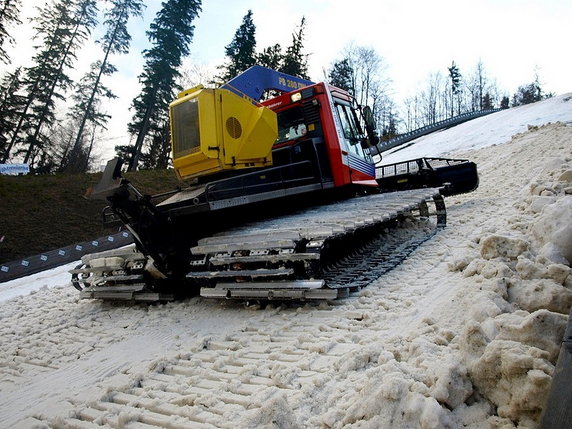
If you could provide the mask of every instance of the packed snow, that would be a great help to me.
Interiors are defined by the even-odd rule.
[[[479,165],[480,187],[473,193],[447,198],[449,226],[418,248],[405,262],[354,296],[332,303],[255,306],[195,298],[168,304],[112,304],[96,301],[80,301],[62,268],[0,285],[0,427],[227,428],[348,428],[536,428],[546,399],[572,302],[572,99],[571,93],[530,105],[502,111],[426,137],[389,158],[445,155],[471,159]]]
[[[425,156],[446,156],[450,157],[457,156],[459,153],[508,142],[516,134],[527,131],[529,127],[540,126],[549,123],[561,122],[570,125],[572,108],[569,98],[571,94],[566,94],[538,103],[530,104],[500,111],[491,115],[480,117],[452,128],[422,137],[409,144],[405,144],[383,154],[383,164],[387,164]]]

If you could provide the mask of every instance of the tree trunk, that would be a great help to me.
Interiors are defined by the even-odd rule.
[[[116,22],[112,35],[110,39],[109,44],[106,48],[104,59],[102,63],[89,100],[82,118],[80,124],[74,145],[74,148],[78,147],[81,140],[81,137],[92,105],[99,86],[100,81],[105,67],[107,63],[114,41],[116,37],[117,31],[126,8],[124,8]]]
[[[131,159],[128,167],[128,171],[136,171],[144,140],[148,131],[150,118],[153,112],[155,103],[155,97],[158,90],[156,87],[154,87],[150,99],[150,104],[148,104],[145,113],[138,136],[136,141],[133,155]]]
[[[96,127],[94,126],[91,139],[89,148],[86,154],[84,164],[82,169],[81,172],[87,172],[87,171],[89,167],[89,162],[92,150],[94,145],[96,132]]]

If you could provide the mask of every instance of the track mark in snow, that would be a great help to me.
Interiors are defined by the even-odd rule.
[[[246,329],[231,340],[204,341],[204,349],[186,355],[155,362],[153,369],[142,375],[133,375],[128,384],[108,391],[103,399],[88,402],[72,400],[73,410],[70,418],[46,419],[46,423],[72,427],[84,427],[78,422],[115,427],[122,427],[127,424],[140,423],[154,427],[223,427],[230,422],[249,418],[256,419],[256,415],[269,399],[285,396],[292,398],[302,395],[301,390],[322,382],[320,378],[333,369],[344,364],[346,356],[356,352],[362,345],[340,341],[346,336],[330,326],[320,332],[319,338],[304,332],[304,328],[313,329],[309,321],[299,324],[290,322],[268,333],[265,329]]]

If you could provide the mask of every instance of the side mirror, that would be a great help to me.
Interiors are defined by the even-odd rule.
[[[375,129],[375,121],[372,112],[371,108],[369,106],[365,106],[364,108],[363,106],[363,112],[365,123],[367,128]]]
[[[376,126],[372,111],[369,106],[364,106],[362,110],[363,115],[367,134],[370,144],[375,146],[379,143],[380,139],[376,132]]]

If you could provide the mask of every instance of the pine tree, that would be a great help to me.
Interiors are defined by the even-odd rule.
[[[328,75],[329,83],[341,89],[343,89],[351,93],[352,89],[353,74],[353,70],[349,63],[349,59],[347,58],[342,59],[342,60],[334,62],[333,66]]]
[[[0,61],[1,61],[7,64],[11,62],[4,48],[5,42],[12,43],[15,41],[8,31],[8,27],[15,24],[20,24],[19,16],[21,4],[21,0],[4,0],[2,6],[0,6]]]
[[[303,53],[303,42],[306,23],[305,17],[303,17],[297,31],[294,32],[292,36],[292,43],[286,50],[280,71],[288,74],[309,80],[308,71],[308,55]]]
[[[483,99],[482,106],[483,110],[489,110],[494,108],[494,107],[491,95],[487,92],[483,97]]]
[[[70,118],[79,124],[78,127],[81,132],[76,133],[76,140],[83,135],[83,129],[87,120],[95,126],[104,128],[110,116],[98,110],[98,106],[101,102],[101,98],[106,98],[110,99],[117,98],[110,89],[100,82],[101,75],[109,75],[116,71],[115,67],[111,63],[104,64],[100,61],[97,61],[91,65],[90,69],[75,86],[75,90],[71,98],[74,102],[68,114]]]
[[[256,64],[285,73],[304,78],[309,80],[308,74],[307,55],[303,53],[303,41],[306,22],[304,17],[292,37],[292,43],[283,54],[281,44],[276,44],[266,47],[260,53],[256,53],[255,26],[252,20],[252,12],[250,9],[243,19],[241,26],[237,29],[231,43],[225,47],[225,52],[228,59],[227,63],[218,68],[223,71],[216,78],[216,83],[220,84],[233,78],[253,65]]]
[[[454,115],[454,100],[455,96],[459,96],[461,89],[461,74],[457,65],[453,60],[451,67],[448,68],[450,80],[451,80],[450,105],[450,116],[453,117]],[[459,102],[458,105],[459,108]]]
[[[133,157],[135,153],[135,146],[130,144],[127,144],[123,145],[116,145],[114,149],[116,153],[117,157],[118,157],[124,160],[131,160]]]
[[[147,169],[164,169],[168,168],[170,160],[170,146],[164,142],[169,142],[170,132],[168,121],[164,121],[161,128],[158,128],[152,136],[152,141],[147,152],[141,154],[141,159],[142,168]]]
[[[226,64],[219,68],[223,71],[218,78],[223,82],[227,82],[256,63],[256,56],[255,52],[256,46],[255,34],[256,28],[252,19],[252,12],[250,9],[243,18],[242,23],[236,31],[230,44],[225,47],[225,53],[228,60]]]
[[[512,106],[518,106],[533,103],[542,100],[542,95],[541,89],[536,82],[532,82],[532,83],[520,86],[517,91],[513,96]]]
[[[62,37],[59,41],[62,49],[56,53],[56,63],[57,69],[50,79],[46,93],[42,94],[42,102],[32,108],[37,119],[37,123],[28,137],[29,146],[24,159],[25,163],[35,155],[34,151],[37,147],[45,152],[44,146],[49,146],[50,142],[48,137],[41,134],[43,124],[51,125],[55,117],[54,113],[55,99],[64,99],[64,95],[57,90],[64,92],[71,87],[72,83],[65,70],[73,68],[73,64],[76,58],[75,53],[87,39],[91,30],[97,23],[96,17],[97,11],[96,0],[80,0],[75,3],[71,3],[72,14],[68,22],[64,22]],[[66,10],[57,5],[56,9],[65,14]],[[66,2],[62,1],[61,6]]]
[[[71,116],[78,124],[77,132],[71,154],[79,153],[85,126],[88,121],[92,123],[94,127],[104,127],[109,116],[97,111],[95,107],[100,103],[100,98],[116,98],[112,92],[101,84],[102,76],[110,76],[118,70],[109,61],[109,56],[113,54],[128,54],[131,37],[127,29],[127,22],[131,16],[141,16],[143,5],[142,0],[114,0],[112,8],[106,12],[104,24],[108,29],[99,43],[103,46],[104,54],[103,60],[92,63],[90,71],[84,77],[78,86],[74,99],[75,103]]]
[[[382,133],[381,140],[384,141],[390,140],[398,135],[397,125],[399,120],[397,115],[392,109],[388,109],[384,123],[385,124],[382,129]]]
[[[55,4],[45,6],[40,12],[39,16],[35,20],[35,28],[37,33],[35,37],[43,39],[43,50],[39,52],[33,57],[34,65],[25,69],[24,74],[23,83],[25,87],[26,97],[26,101],[20,113],[16,126],[11,128],[11,135],[4,161],[10,157],[10,152],[17,144],[22,143],[24,136],[20,133],[29,129],[29,124],[33,118],[30,110],[37,97],[46,90],[48,83],[47,77],[54,72],[52,52],[57,49],[60,34],[65,26],[63,22],[59,23],[55,18],[62,8],[70,7],[69,1],[57,9]]]
[[[162,4],[162,8],[158,13],[147,34],[153,46],[142,54],[146,60],[144,70],[138,78],[143,87],[142,92],[133,100],[132,105],[135,111],[132,121],[128,126],[129,132],[137,137],[129,165],[129,170],[135,170],[138,165],[144,142],[149,135],[148,142],[151,147],[150,152],[155,151],[154,146],[168,147],[169,143],[168,138],[159,139],[155,137],[164,136],[161,132],[168,120],[168,105],[175,95],[174,91],[179,88],[176,82],[180,75],[177,70],[180,66],[183,57],[189,54],[189,46],[192,40],[194,30],[193,21],[201,10],[201,0],[168,0]],[[156,151],[161,154],[166,151]],[[156,160],[157,164],[163,160]]]
[[[256,64],[275,70],[279,70],[284,59],[284,55],[282,52],[282,48],[279,43],[266,48],[260,53],[256,55]]]
[[[25,102],[25,98],[19,94],[22,84],[21,77],[22,69],[20,66],[12,73],[7,74],[0,83],[0,162],[5,163],[8,159],[11,148],[9,145],[9,131],[18,116],[18,112],[22,109]]]
[[[64,99],[63,93],[73,84],[65,70],[71,69],[75,60],[75,53],[87,38],[92,27],[96,25],[96,0],[57,0],[41,9],[39,16],[35,20],[36,37],[41,39],[42,43],[33,59],[34,64],[25,70],[25,77],[24,81],[27,94],[27,101],[21,113],[18,123],[13,131],[10,147],[23,140],[22,131],[26,134],[27,149],[23,150],[25,162],[33,163],[35,158],[40,153],[40,160],[49,160],[49,156],[46,151],[49,144],[49,137],[41,132],[43,126],[52,124],[55,118],[54,110],[56,99]]]
[[[505,95],[506,96],[503,96],[501,100],[500,107],[501,109],[505,109],[509,108],[510,101],[509,97]]]
[[[76,136],[77,128],[77,121],[69,120],[51,128],[52,134],[51,138],[54,142],[54,146],[51,152],[55,165],[57,165],[57,171],[61,173],[81,173],[87,171],[91,161],[91,153],[95,141],[96,133],[96,127],[92,127],[90,137],[85,132],[79,147],[74,147],[74,140]]]

